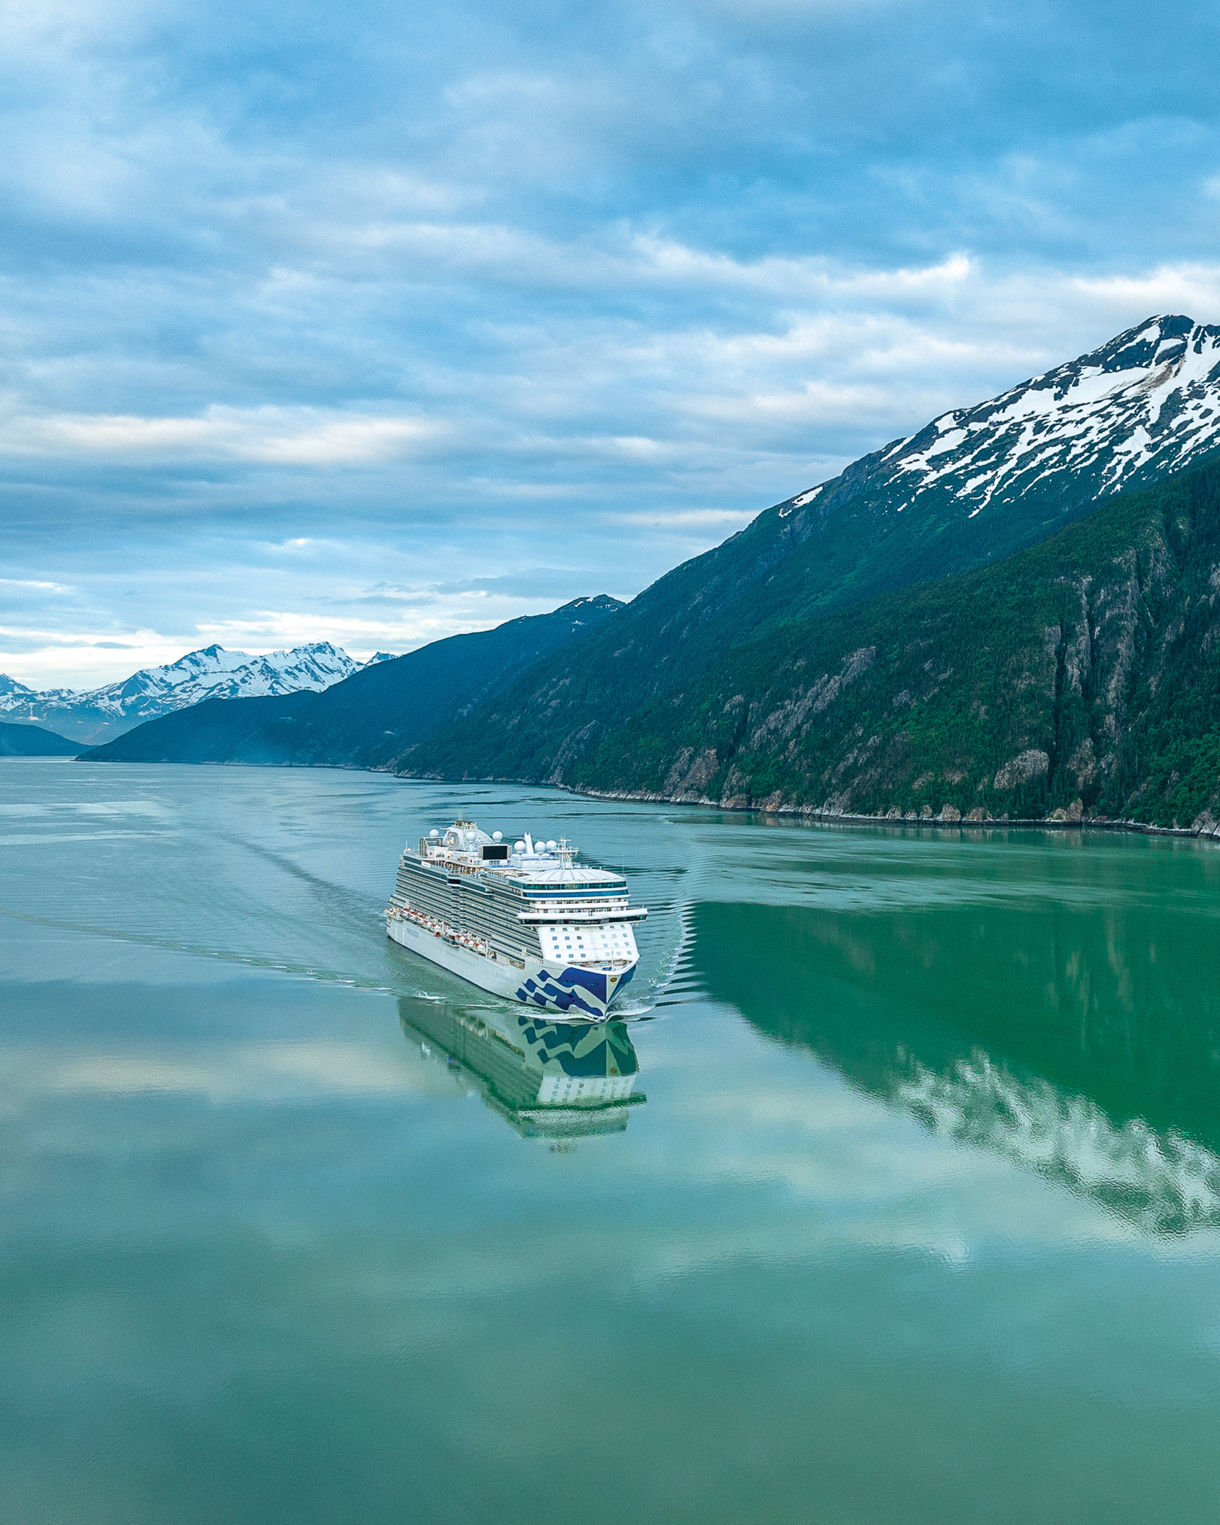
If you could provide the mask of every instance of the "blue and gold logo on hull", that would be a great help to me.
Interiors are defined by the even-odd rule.
[[[516,992],[517,999],[540,1008],[565,1013],[575,1011],[596,1019],[604,1015],[611,1001],[632,978],[636,965],[630,965],[615,979],[606,973],[570,966],[557,973],[551,973],[543,966],[534,977],[526,979]]]

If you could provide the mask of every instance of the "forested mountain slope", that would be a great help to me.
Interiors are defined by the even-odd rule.
[[[1116,499],[1040,543],[991,566],[883,596],[850,611],[777,628],[733,651],[724,662],[612,728],[586,757],[555,769],[553,778],[575,787],[772,808],[810,808],[847,813],[1029,818],[1061,813],[1206,828],[1220,812],[1220,465],[1209,465]],[[453,729],[416,750],[416,770],[461,775]]]
[[[73,756],[81,750],[81,745],[44,728],[36,726],[0,721],[0,757],[22,757]]]

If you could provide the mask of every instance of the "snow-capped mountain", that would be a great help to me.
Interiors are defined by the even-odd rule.
[[[71,697],[73,691],[66,689],[59,689],[43,691],[36,691],[6,675],[0,673],[0,714],[10,707],[26,701],[43,700],[54,698]]]
[[[213,698],[227,699],[283,695],[305,690],[320,691],[357,671],[362,665],[330,642],[316,642],[288,650],[256,655],[226,650],[217,644],[189,653],[172,664],[141,670],[126,679],[88,691],[53,690],[38,692],[0,674],[0,716],[6,720],[45,725],[72,739],[96,744],[121,734],[144,721]]]
[[[1070,477],[1077,500],[1101,497],[1163,478],[1220,447],[1220,327],[1176,315],[1153,317],[1097,349],[978,405],[945,413],[916,432],[859,461],[839,478],[801,494],[779,509],[781,518],[810,504],[828,510],[866,493],[888,514],[904,512],[916,499],[934,488],[950,518],[974,519],[1040,493]]]
[[[838,476],[767,509],[726,542],[675,569],[639,594],[614,621],[570,651],[559,649],[515,689],[421,744],[411,766],[433,776],[490,777],[603,784],[614,771],[604,760],[627,759],[623,777],[659,734],[652,757],[688,749],[695,793],[707,749],[676,737],[695,680],[708,706],[707,723],[746,690],[729,654],[771,630],[778,639],[805,640],[813,628],[883,595],[994,563],[1041,541],[1128,489],[1153,486],[1220,452],[1220,329],[1179,315],[1148,319],[1093,351],[979,404],[959,408],[855,461]],[[658,728],[645,745],[635,719],[647,712]],[[778,722],[773,742],[778,747],[791,732]],[[846,680],[824,674],[830,695]],[[827,695],[807,699],[821,714]],[[858,741],[863,753],[874,743],[868,732]]]

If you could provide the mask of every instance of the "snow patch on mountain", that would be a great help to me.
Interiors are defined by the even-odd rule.
[[[1196,462],[1220,447],[1220,327],[1166,314],[1129,329],[1099,349],[1053,369],[979,405],[942,414],[913,435],[895,441],[829,484],[817,503],[820,514],[863,492],[878,499],[880,513],[902,513],[919,496],[934,490],[953,516],[969,519],[1044,489],[1066,471],[1095,499],[1148,483]],[[788,501],[781,514],[813,501],[816,489]]]

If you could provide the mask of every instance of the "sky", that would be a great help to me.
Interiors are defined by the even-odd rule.
[[[398,650],[603,591],[625,598],[781,501],[944,410],[991,395],[1162,311],[1220,322],[1220,5],[1114,0],[566,0],[456,0],[445,6],[334,0],[6,0],[0,21],[0,670],[33,686],[92,686],[211,642],[256,652],[325,638],[359,655]]]

